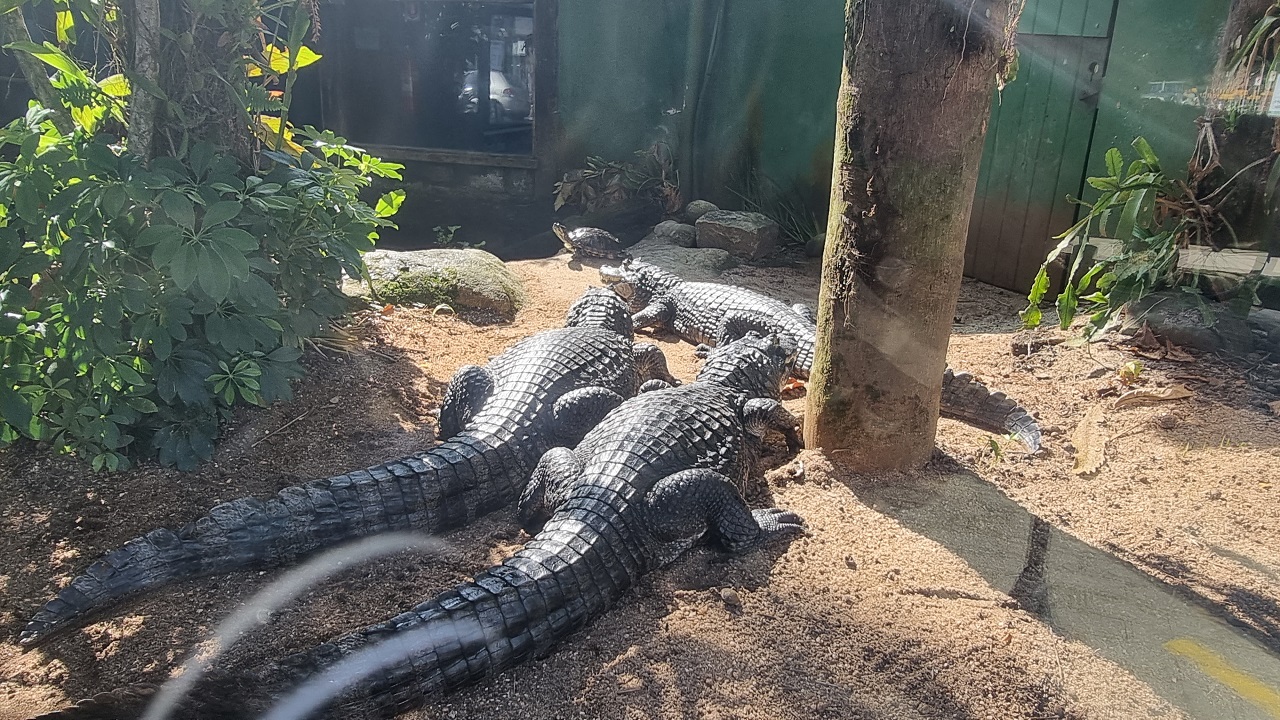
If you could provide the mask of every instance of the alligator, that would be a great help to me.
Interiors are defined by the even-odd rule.
[[[791,306],[752,290],[730,285],[706,282],[689,282],[656,266],[639,261],[625,260],[619,267],[603,266],[599,269],[602,280],[626,300],[634,312],[633,321],[636,330],[647,328],[666,329],[688,342],[699,344],[701,351],[739,336],[752,329],[789,335],[799,347],[793,374],[806,380],[813,365],[817,328],[813,310],[804,304]],[[969,373],[957,372],[948,367],[944,374],[941,401],[941,415],[987,431],[1015,436],[1034,453],[1040,449],[1041,433],[1039,426],[1027,411],[1002,392],[992,392]]]
[[[316,550],[358,537],[404,528],[429,535],[460,527],[517,499],[540,456],[557,444],[576,442],[602,417],[649,381],[675,384],[660,350],[652,344],[634,342],[630,315],[624,303],[610,291],[594,287],[572,305],[564,328],[548,330],[524,339],[483,367],[469,366],[459,369],[449,384],[440,412],[439,436],[448,440],[426,451],[361,470],[285,488],[273,499],[243,498],[215,506],[208,515],[178,530],[156,529],[99,559],[40,609],[19,636],[22,646],[32,647],[91,613],[105,609],[125,596],[183,579],[288,564]]]
[[[794,354],[774,335],[765,338],[753,332],[712,352],[692,384],[651,388],[613,410],[572,449],[557,446],[542,456],[518,503],[518,519],[532,539],[508,559],[407,612],[257,669],[215,670],[181,709],[183,718],[257,717],[276,701],[305,703],[288,717],[309,717],[322,708],[328,717],[389,717],[405,712],[534,657],[544,656],[559,642],[605,612],[644,574],[668,564],[704,537],[730,552],[742,552],[770,539],[804,532],[802,518],[779,508],[749,510],[739,488],[758,475],[757,452],[766,433],[780,431],[793,451],[801,446],[795,419],[774,399]],[[103,694],[45,719],[131,717],[148,693],[125,690]]]
[[[582,227],[571,230],[559,222],[553,224],[553,231],[565,247],[575,258],[582,256],[615,260],[632,258],[630,253],[625,250],[621,240],[611,233],[601,228]]]

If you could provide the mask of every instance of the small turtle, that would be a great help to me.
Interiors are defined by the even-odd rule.
[[[631,254],[624,250],[620,239],[602,228],[582,227],[570,230],[560,223],[553,223],[553,230],[563,244],[575,257],[584,256],[616,260],[621,259],[631,259]]]

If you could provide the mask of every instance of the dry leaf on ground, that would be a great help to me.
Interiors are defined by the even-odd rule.
[[[1114,402],[1113,409],[1120,409],[1148,402],[1161,402],[1177,400],[1192,397],[1193,393],[1183,385],[1174,385],[1166,388],[1142,388],[1129,391],[1124,393]]]
[[[1105,453],[1108,436],[1102,426],[1105,419],[1105,412],[1101,404],[1091,407],[1079,424],[1072,436],[1072,444],[1078,449],[1073,470],[1076,474],[1085,475],[1097,472],[1106,462]]]

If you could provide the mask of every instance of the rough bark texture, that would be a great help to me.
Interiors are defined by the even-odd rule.
[[[869,470],[920,466],[932,456],[947,345],[960,285],[967,230],[996,76],[1008,65],[1011,35],[1022,3],[1017,0],[918,0],[847,0],[845,58],[838,104],[836,151],[818,319],[818,339],[805,432],[808,446],[823,448],[852,465]]]
[[[11,53],[16,60],[32,93],[42,106],[55,111],[53,121],[60,131],[67,133],[71,132],[72,122],[58,97],[56,89],[50,84],[47,66],[41,61],[25,52],[15,51]],[[21,7],[20,6],[0,15],[0,30],[4,43],[32,42]]]
[[[1219,70],[1224,69],[1239,46],[1268,9],[1274,4],[1274,0],[1233,0],[1223,31],[1221,42]]]
[[[158,58],[161,22],[159,0],[134,0],[133,25],[134,55],[133,72],[151,81],[152,86],[159,86],[159,65]],[[148,161],[153,156],[155,149],[156,119],[158,104],[158,98],[140,87],[130,98],[129,117],[129,150]]]

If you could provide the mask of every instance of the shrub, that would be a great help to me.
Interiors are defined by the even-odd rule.
[[[147,166],[120,148],[118,139],[78,124],[72,133],[59,132],[48,111],[34,106],[0,133],[0,146],[14,148],[0,167],[0,443],[8,444],[24,436],[88,459],[96,469],[116,470],[128,466],[130,457],[157,455],[162,463],[188,470],[211,456],[219,424],[238,403],[261,404],[289,397],[289,380],[299,376],[302,340],[318,333],[347,307],[339,288],[343,275],[362,276],[362,256],[404,200],[402,190],[387,194],[373,208],[358,197],[374,175],[399,179],[400,166],[375,159],[330,133],[302,130],[308,149],[300,155],[263,151],[264,169],[250,168],[202,143],[180,157],[157,157]]]

